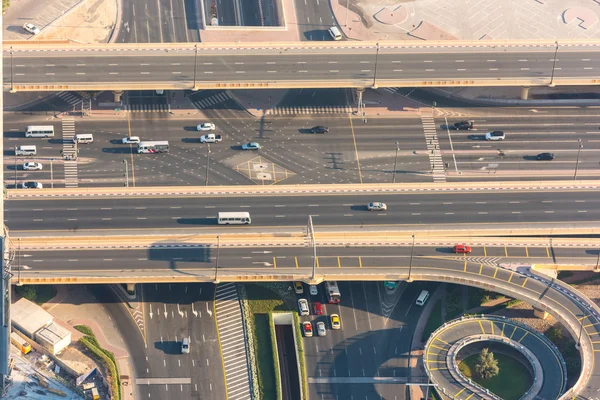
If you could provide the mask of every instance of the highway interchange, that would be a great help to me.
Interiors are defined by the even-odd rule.
[[[189,44],[169,45],[139,45],[134,48],[114,45],[99,46],[97,51],[75,46],[34,49],[20,43],[4,49],[3,77],[5,90],[33,90],[42,85],[55,85],[59,90],[68,85],[71,90],[122,90],[153,89],[158,86],[176,89],[235,87],[240,84],[262,84],[267,87],[327,87],[418,86],[422,83],[443,80],[461,82],[475,80],[481,84],[514,86],[528,84],[534,85],[592,83],[597,75],[598,59],[594,56],[598,50],[592,46],[580,47],[569,43],[561,46],[555,63],[555,44],[474,46],[450,45],[429,47],[424,45],[376,43],[363,42],[359,45],[346,43],[303,46],[247,44],[234,46],[194,45]]]

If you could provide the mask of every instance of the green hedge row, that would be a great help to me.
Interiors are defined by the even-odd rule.
[[[90,336],[95,337],[95,336],[92,330],[89,326],[85,325],[77,325],[73,328],[84,334]]]
[[[277,399],[280,400],[282,399],[282,390],[280,372],[278,353],[277,348],[276,341],[276,337],[275,326],[273,320],[273,313],[268,312],[270,336],[272,348],[273,362],[275,377],[275,383],[277,395]]]
[[[84,347],[97,357],[98,357],[109,373],[107,378],[113,395],[113,399],[120,400],[120,389],[118,368],[112,353],[100,347],[95,337],[93,336],[85,336],[79,339],[79,341]]]
[[[305,363],[305,357],[303,348],[302,335],[300,327],[300,320],[296,311],[293,313],[295,333],[297,353],[299,361],[300,367],[301,379],[301,383],[302,399],[307,400],[309,399],[308,390],[307,375]]]

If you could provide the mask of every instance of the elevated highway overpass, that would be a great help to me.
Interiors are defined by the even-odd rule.
[[[187,89],[336,88],[488,86],[596,85],[600,83],[598,76],[600,41],[490,41],[396,42],[390,41],[368,42],[240,43],[200,44],[115,44],[85,45],[76,43],[27,41],[23,42],[3,42],[3,78],[5,91],[60,91],[91,90]]]

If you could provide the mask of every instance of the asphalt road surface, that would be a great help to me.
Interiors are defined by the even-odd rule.
[[[294,0],[297,25],[301,41],[328,41],[332,39],[327,30],[332,26],[336,26],[336,22],[331,9],[330,2],[321,0],[312,1],[302,0]]]
[[[230,197],[204,197],[124,199],[80,199],[10,200],[6,201],[5,224],[13,231],[78,230],[109,229],[144,229],[179,230],[205,228],[209,231],[217,226],[217,213],[223,211],[245,211],[251,214],[253,225],[240,228],[248,232],[257,227],[299,227],[306,226],[308,216],[312,214],[315,228],[331,226],[403,226],[408,228],[412,225],[447,226],[476,229],[484,224],[494,223],[511,224],[529,224],[530,228],[540,221],[547,223],[566,223],[573,224],[598,221],[600,217],[600,207],[595,207],[600,201],[594,191],[574,190],[570,191],[540,192],[442,193],[355,195],[264,197],[236,198]],[[371,201],[381,201],[387,203],[388,211],[368,212],[366,206]],[[228,227],[218,226],[221,232]]]
[[[225,392],[221,356],[213,309],[214,286],[210,284],[150,284],[137,286],[143,289],[143,312],[145,340],[145,357],[135,361],[138,365],[138,389],[142,398],[163,399],[224,398]],[[183,337],[190,338],[190,354],[181,354],[181,342]],[[149,385],[142,383],[148,379],[154,383]],[[183,379],[185,383],[174,383],[176,379]]]
[[[225,101],[203,111],[204,117],[170,119],[168,113],[128,113],[129,118],[114,120],[76,119],[76,132],[94,134],[94,144],[80,146],[77,177],[79,186],[122,186],[126,184],[124,159],[128,162],[130,186],[167,185],[205,185],[208,146],[199,143],[200,132],[195,131],[196,124],[207,121],[213,122],[225,141],[210,146],[208,176],[210,185],[263,184],[361,183],[420,182],[431,182],[431,147],[424,134],[422,121],[416,117],[393,118],[370,116],[367,124],[345,114],[322,114],[274,115],[259,119],[251,117],[220,92],[205,91],[189,97],[197,102],[216,96]],[[434,152],[447,164],[446,181],[572,179],[595,178],[600,175],[598,130],[600,119],[593,110],[555,109],[523,109],[488,108],[475,110],[457,109],[454,117],[438,117],[435,121],[438,141]],[[10,187],[26,180],[36,180],[47,186],[64,187],[64,171],[60,155],[62,147],[60,121],[51,117],[12,115],[5,115],[5,183]],[[348,104],[343,91],[303,90],[284,97],[280,108],[323,107],[327,104],[344,106]],[[119,142],[130,133],[145,140],[170,140],[169,154],[155,155],[132,154],[136,148]],[[130,106],[148,110],[158,106],[165,108],[169,105],[167,96],[148,91],[128,94],[127,101]],[[53,124],[57,136],[50,140],[23,137],[26,125]],[[14,145],[34,144],[39,148],[37,157],[14,157]],[[474,119],[476,129],[469,131],[449,131],[444,126],[464,119]],[[493,130],[505,131],[506,139],[502,141],[485,141],[485,133]],[[27,161],[42,162],[43,171],[23,171],[21,165]],[[256,152],[240,151],[240,145],[251,141],[261,143],[262,149]],[[327,125],[331,131],[320,136],[308,132],[314,125]],[[556,158],[551,161],[536,161],[535,156],[542,152],[553,152]],[[268,175],[258,175],[256,165],[269,165]],[[49,158],[55,158],[51,175]],[[470,111],[484,115],[471,117]],[[396,157],[396,142],[399,149]]]
[[[301,321],[310,321],[313,325],[314,337],[304,337],[304,349],[309,382],[310,398],[333,400],[340,399],[404,399],[405,387],[401,382],[406,382],[409,377],[409,360],[410,348],[415,327],[422,309],[413,304],[421,289],[434,284],[413,283],[404,291],[399,290],[392,294],[387,294],[381,282],[339,282],[341,297],[341,304],[328,304],[320,284],[318,296],[309,296],[307,287],[304,294],[298,296],[309,300],[311,311],[315,302],[321,302],[323,306],[323,314],[300,317]],[[340,315],[342,330],[332,330],[330,320],[331,313]],[[327,330],[326,336],[322,337],[317,336],[316,325],[320,321],[324,322]],[[390,379],[384,383],[376,383],[375,378]]]
[[[190,88],[195,84],[230,82],[277,82],[282,85],[289,81],[301,85],[307,82],[327,83],[336,82],[352,82],[348,87],[361,86],[386,85],[386,81],[407,82],[437,80],[484,79],[497,82],[523,79],[548,84],[552,75],[554,63],[554,46],[516,47],[474,48],[446,46],[438,48],[436,53],[423,49],[405,48],[393,45],[370,45],[357,48],[342,49],[333,47],[316,50],[271,47],[263,50],[198,48],[197,54],[192,46],[186,49],[138,49],[134,50],[106,49],[99,54],[72,45],[69,52],[43,49],[36,51],[14,49],[4,51],[4,67],[3,72],[5,91],[13,85],[61,84],[66,85],[91,85],[95,87],[128,89],[143,83],[162,82],[182,88]],[[593,58],[594,48],[565,45],[559,52],[553,79],[592,79],[596,77],[594,69],[598,60]]]

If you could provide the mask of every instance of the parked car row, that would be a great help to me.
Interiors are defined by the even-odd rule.
[[[341,324],[340,319],[338,314],[332,314],[330,317],[330,324],[332,330],[337,330],[341,329]],[[303,332],[305,337],[313,337],[313,329],[312,322],[308,321],[304,321],[302,324]],[[322,321],[316,322],[317,332],[317,336],[326,336],[326,324]]]

